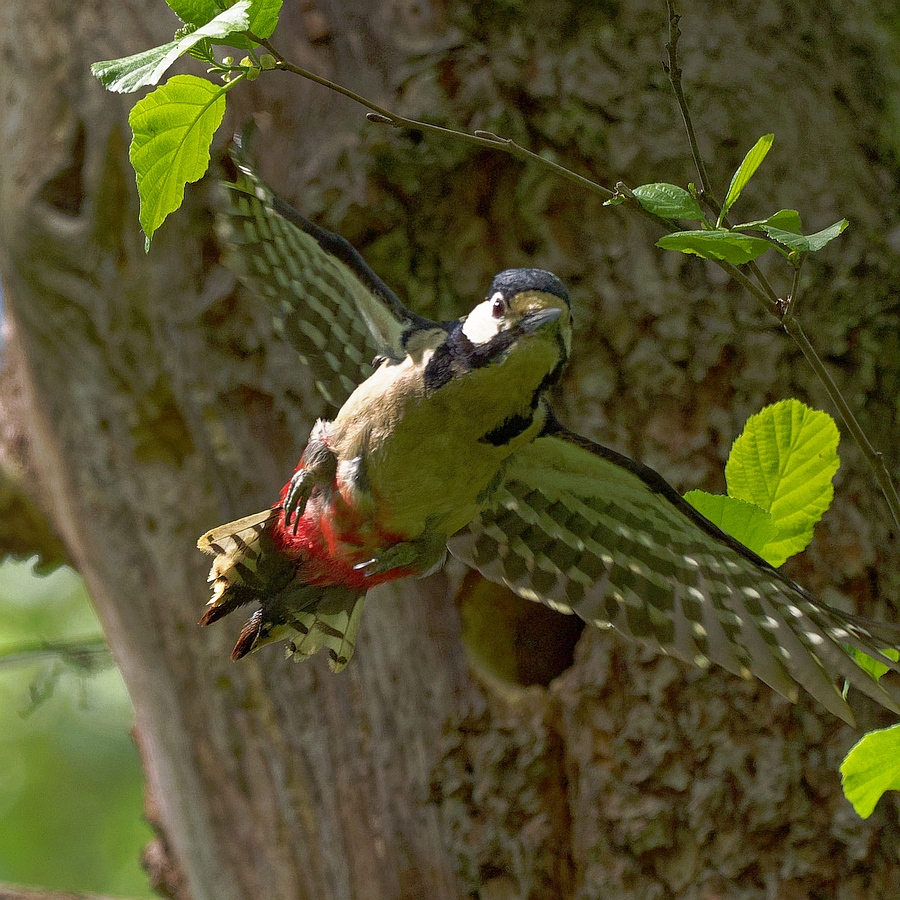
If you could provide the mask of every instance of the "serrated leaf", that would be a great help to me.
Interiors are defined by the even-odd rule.
[[[734,264],[743,264],[760,256],[774,246],[764,239],[724,230],[699,230],[672,233],[661,238],[656,245],[664,249],[669,249],[696,255],[708,259],[722,260]]]
[[[761,226],[769,235],[773,239],[793,250],[804,252],[814,252],[820,250],[844,231],[849,224],[848,220],[844,219],[821,231],[811,235],[798,235],[767,225]]]
[[[204,39],[220,39],[232,34],[242,32],[248,28],[250,20],[248,14],[251,0],[240,0],[236,4],[218,15],[212,20],[188,35],[166,44],[126,58],[93,63],[90,70],[108,90],[115,92],[132,92],[146,86],[157,84],[162,76],[175,61],[192,47]]]
[[[788,232],[799,234],[802,229],[802,222],[799,213],[795,210],[787,209],[783,209],[764,219],[740,224],[732,227],[738,229],[760,228],[765,225],[776,227]]]
[[[722,222],[730,209],[740,196],[742,192],[770,150],[774,140],[774,134],[769,133],[761,137],[746,155],[733,176],[723,205],[718,224]]]
[[[687,191],[675,185],[664,183],[653,183],[636,187],[633,192],[644,209],[658,216],[665,218],[703,219],[704,215],[695,198]]]
[[[844,794],[859,816],[866,819],[871,814],[884,791],[900,789],[900,724],[889,728],[868,733],[850,750],[840,767]]]
[[[140,201],[140,221],[148,242],[169,213],[178,208],[183,201],[185,184],[199,179],[208,169],[210,143],[224,116],[226,86],[220,86],[195,76],[177,75],[139,101],[130,112],[129,121],[134,135],[129,155],[135,171]]]
[[[703,491],[695,490],[685,494],[685,499],[708,519],[728,534],[737,539],[747,547],[766,559],[763,551],[768,543],[779,534],[769,512],[752,503],[723,495],[714,495]]]
[[[837,451],[839,434],[833,419],[826,413],[812,409],[796,400],[785,400],[767,407],[747,421],[744,431],[733,445],[725,471],[729,495],[751,502],[769,511],[778,530],[778,536],[767,544],[762,555],[775,566],[806,547],[812,536],[813,528],[833,499],[832,479],[839,466]]]
[[[807,251],[809,248],[808,238],[804,235],[798,234],[768,225],[762,225],[761,229],[767,233],[769,237],[792,250],[803,251]]]
[[[849,223],[848,219],[843,219],[826,228],[807,237],[810,252],[815,252],[821,249],[832,240],[840,235],[848,227]]]

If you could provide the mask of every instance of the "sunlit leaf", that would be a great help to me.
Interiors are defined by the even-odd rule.
[[[699,230],[672,233],[661,238],[657,243],[659,247],[696,255],[708,259],[722,260],[734,264],[743,264],[760,256],[774,246],[766,240],[735,232],[723,230]]]
[[[235,5],[222,12],[209,22],[193,32],[167,44],[124,58],[93,63],[90,70],[108,90],[115,92],[132,92],[146,86],[157,84],[168,68],[181,56],[202,40],[209,39],[218,39],[247,30],[249,23],[248,11],[251,0],[239,0]]]
[[[752,503],[729,496],[709,494],[703,491],[696,490],[685,493],[685,499],[696,509],[725,532],[738,540],[747,547],[765,558],[764,549],[778,534],[778,530],[769,512]]]
[[[753,503],[770,512],[779,535],[768,543],[761,554],[775,566],[809,545],[815,525],[832,501],[834,492],[832,480],[839,466],[837,451],[839,434],[833,419],[826,413],[812,409],[793,399],[773,404],[748,420],[743,432],[733,445],[725,471],[729,495]]]
[[[800,215],[796,210],[784,209],[777,212],[765,219],[744,223],[732,227],[738,229],[760,228],[763,226],[770,226],[778,228],[788,232],[799,234],[802,229],[802,224]]]
[[[792,233],[770,225],[762,225],[761,228],[773,239],[793,250],[804,252],[814,252],[821,249],[844,231],[849,224],[848,220],[843,219],[829,227],[812,235],[801,235]]]
[[[222,7],[214,0],[166,0],[167,4],[183,22],[199,26],[203,26],[214,18],[222,11]]]
[[[130,150],[130,159],[136,173],[140,202],[140,221],[149,242],[154,232],[169,214],[180,206],[183,200],[185,183],[199,180],[208,168],[210,142],[224,115],[226,86],[221,86],[193,76],[179,74],[135,104],[129,117],[134,136]]]
[[[868,733],[849,751],[841,766],[842,783],[844,794],[862,818],[870,816],[883,793],[888,790],[900,789],[900,724],[889,728]]]
[[[687,191],[675,185],[664,183],[655,183],[638,186],[633,191],[643,209],[663,218],[703,219],[703,213],[695,198]]]
[[[248,30],[258,37],[266,39],[272,35],[278,22],[283,0],[255,0],[250,10],[250,24]]]
[[[742,192],[770,150],[774,140],[774,134],[769,133],[761,137],[747,154],[732,178],[722,209],[719,219],[720,225],[730,209],[740,196]]]
[[[882,677],[889,669],[885,664],[873,658],[862,651],[852,647],[848,649],[862,670],[869,672],[876,681]],[[893,648],[886,648],[881,651],[885,656],[895,661],[900,660],[900,650]]]

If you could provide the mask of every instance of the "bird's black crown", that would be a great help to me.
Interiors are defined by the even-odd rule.
[[[556,296],[570,304],[568,292],[561,280],[549,271],[531,268],[519,268],[505,270],[494,277],[488,290],[487,298],[499,291],[507,300],[526,290],[540,291]]]

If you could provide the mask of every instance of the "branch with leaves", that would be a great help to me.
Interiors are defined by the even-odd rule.
[[[846,427],[863,452],[886,499],[895,522],[900,526],[900,498],[880,454],[873,448],[797,319],[801,269],[808,255],[822,250],[849,226],[845,218],[814,234],[803,234],[800,212],[784,208],[765,218],[731,225],[728,216],[773,146],[774,134],[765,134],[751,148],[733,176],[723,202],[716,200],[698,145],[683,88],[677,53],[679,19],[673,0],[667,0],[669,34],[666,68],[681,112],[699,178],[699,187],[654,183],[631,188],[619,182],[613,191],[504,137],[483,130],[469,133],[403,117],[348,89],[288,61],[271,42],[283,0],[165,0],[184,24],[171,42],[127,58],[95,63],[91,70],[110,91],[129,92],[156,85],[175,60],[187,53],[205,65],[212,80],[190,75],[176,75],[137,102],[128,118],[134,135],[129,156],[136,173],[141,206],[140,221],[148,244],[167,216],[183,203],[185,184],[198,180],[208,170],[212,138],[223,120],[227,94],[243,81],[254,81],[267,71],[285,71],[310,80],[363,106],[370,121],[500,150],[603,196],[607,206],[624,205],[653,220],[667,233],[656,242],[661,249],[694,255],[717,264],[761,303],[798,346],[823,384]],[[768,408],[748,423],[747,432],[735,445],[726,473],[730,496],[717,498],[694,491],[687,497],[699,510],[777,566],[808,543],[813,526],[832,499],[831,480],[837,465],[837,430],[829,417],[791,401]],[[778,477],[801,478],[796,447],[779,445],[779,422],[786,418],[818,450],[821,469],[807,487],[802,511],[793,497],[787,508],[772,491],[771,472],[749,474],[741,441],[762,442],[773,459],[792,462]],[[877,763],[887,740],[896,759],[900,744],[900,728],[870,734],[849,754],[842,768],[846,792],[862,816],[869,814],[882,790],[900,787],[900,773]],[[782,298],[761,271],[756,260],[770,251],[783,257],[790,270],[790,292]],[[237,63],[231,54],[216,56],[221,45],[245,54]],[[878,743],[874,756],[864,744],[870,737]]]
[[[701,180],[701,189],[655,182],[632,189],[620,182],[613,191],[506,138],[484,131],[467,133],[400,116],[346,88],[290,63],[269,41],[277,23],[282,0],[239,0],[226,8],[223,0],[166,0],[185,24],[173,41],[130,57],[95,63],[91,71],[110,91],[131,92],[157,83],[177,58],[188,53],[204,63],[223,84],[190,75],[177,75],[136,103],[128,119],[134,133],[129,157],[135,169],[141,206],[140,219],[148,247],[155,231],[183,201],[185,184],[200,179],[209,167],[211,141],[223,118],[227,93],[245,79],[253,81],[266,71],[279,70],[299,75],[351,99],[369,110],[368,120],[497,149],[544,168],[606,198],[606,205],[630,204],[669,232],[656,243],[661,248],[698,256],[719,265],[761,303],[793,339],[825,387],[845,427],[861,449],[885,497],[895,523],[900,527],[900,498],[880,453],[875,450],[795,317],[800,271],[807,255],[822,249],[848,226],[846,218],[814,234],[804,236],[799,211],[781,210],[764,219],[729,226],[726,218],[773,145],[774,134],[764,135],[750,150],[733,176],[723,205],[716,204],[696,142],[677,63],[678,18],[669,0],[668,71],[681,109]],[[780,253],[793,269],[791,293],[782,300],[754,262],[770,250]],[[236,64],[230,54],[217,59],[213,48],[221,43],[249,53]],[[704,213],[700,202],[714,210],[715,222]],[[697,222],[697,228],[684,229],[682,221]],[[260,46],[269,52],[258,55]]]

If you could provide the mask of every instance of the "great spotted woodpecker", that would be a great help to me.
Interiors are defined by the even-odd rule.
[[[200,624],[210,624],[245,603],[259,603],[235,644],[234,659],[275,640],[287,639],[289,652],[302,659],[325,647],[336,672],[351,659],[366,591],[379,583],[425,573],[441,563],[445,551],[526,598],[645,641],[685,661],[703,666],[712,662],[746,678],[754,675],[793,701],[799,684],[839,717],[853,721],[838,684],[842,678],[897,713],[900,690],[877,682],[845,651],[851,646],[900,671],[879,649],[897,642],[898,629],[841,613],[823,604],[694,510],[658,473],[560,426],[546,398],[569,355],[572,320],[567,291],[556,275],[537,269],[512,269],[495,276],[482,302],[467,316],[449,323],[432,322],[409,311],[345,240],[312,224],[276,196],[238,154],[238,172],[224,226],[236,269],[246,283],[273,306],[277,328],[311,369],[321,394],[339,410],[333,421],[318,420],[291,479],[273,508],[208,531],[197,545],[215,556],[210,575],[214,593]]]

